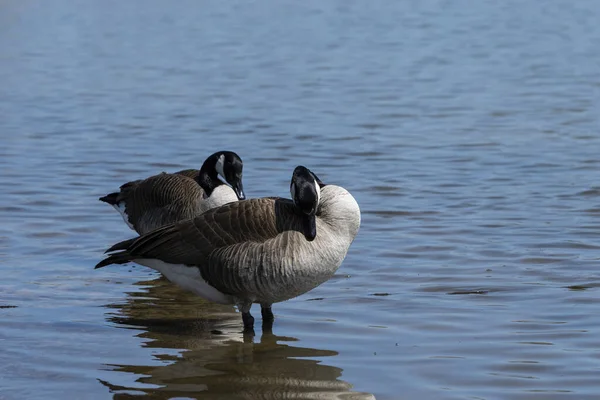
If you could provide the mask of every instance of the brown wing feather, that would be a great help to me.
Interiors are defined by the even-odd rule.
[[[192,219],[165,226],[135,239],[116,244],[111,249],[125,250],[131,256],[130,260],[142,258],[154,258],[170,263],[192,265],[203,265],[213,251],[229,246],[251,242],[260,243],[273,238],[287,230],[293,230],[302,231],[302,216],[298,214],[292,202],[286,199],[266,198],[261,198],[230,203],[208,211]]]
[[[303,227],[305,216],[299,213],[290,200],[274,200],[271,214],[272,218],[247,221],[251,227],[248,232],[255,230],[255,235],[259,232],[275,232],[263,240],[245,240],[215,248],[210,254],[207,260],[198,266],[203,278],[211,285],[223,293],[250,298],[257,296],[273,282],[282,278],[285,274],[285,266],[290,260],[289,245],[294,240],[305,242]],[[240,218],[243,224],[243,214]]]
[[[175,174],[183,176],[196,180],[199,175],[200,171],[197,169],[186,169],[173,173]]]
[[[200,186],[194,180],[183,175],[162,173],[143,180],[133,181],[122,185],[118,200],[125,202],[125,210],[131,223],[138,232],[144,233],[160,226],[193,216],[197,210],[198,199],[202,197],[203,192]]]
[[[201,264],[211,252],[218,248],[248,241],[263,241],[275,236],[278,232],[273,221],[276,217],[273,211],[276,201],[272,199],[251,199],[243,201],[231,203],[208,211],[192,219],[166,226],[148,234],[142,236],[134,242],[128,249],[131,254],[140,258],[157,258],[169,263],[193,265]]]

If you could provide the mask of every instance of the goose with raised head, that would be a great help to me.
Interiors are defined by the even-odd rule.
[[[113,206],[121,215],[127,225],[140,234],[145,234],[162,226],[182,220],[191,218],[210,209],[232,202],[245,199],[242,182],[242,176],[243,164],[241,159],[236,153],[229,151],[221,151],[213,154],[206,159],[200,170],[187,169],[174,173],[161,173],[142,180],[138,180],[126,183],[120,187],[120,192],[111,193],[98,199]],[[220,175],[231,187],[221,180]]]
[[[359,229],[361,218],[359,206],[352,195],[342,187],[323,183],[307,168],[299,166],[294,170],[290,187],[292,200],[274,197],[253,199],[230,203],[208,211],[191,219],[166,226],[145,235],[118,243],[106,251],[113,253],[97,264],[96,269],[112,264],[122,264],[132,261],[156,270],[181,287],[211,301],[224,304],[236,304],[242,314],[245,330],[252,330],[255,321],[249,311],[253,303],[261,304],[264,328],[273,322],[271,305],[296,297],[316,287],[330,279],[340,266]]]

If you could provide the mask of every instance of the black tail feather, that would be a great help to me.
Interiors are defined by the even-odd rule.
[[[94,268],[95,269],[101,268],[112,264],[124,264],[130,261],[131,261],[131,256],[128,252],[124,251],[121,252],[117,253],[116,253],[109,256],[104,259],[97,264]]]
[[[107,253],[113,252],[119,250],[127,250],[134,241],[138,239],[138,237],[130,239],[117,243],[104,252]]]
[[[118,201],[117,200],[119,193],[117,192],[115,192],[99,198],[99,200],[107,203],[111,205],[117,205]]]

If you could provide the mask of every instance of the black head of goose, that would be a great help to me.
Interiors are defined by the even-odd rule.
[[[200,170],[187,169],[173,173],[161,173],[142,180],[138,180],[126,183],[121,186],[119,192],[111,193],[99,199],[113,206],[121,215],[128,226],[140,234],[146,233],[165,225],[184,219],[191,218],[212,208],[235,201],[245,199],[242,182],[243,161],[236,153],[229,151],[219,151],[208,157],[204,162]]]
[[[231,188],[237,198],[232,201],[239,200],[244,200],[245,198],[242,181],[243,169],[243,163],[240,157],[236,153],[229,151],[222,151],[213,154],[206,159],[200,170],[196,179],[197,183],[202,187],[206,199],[212,198],[216,207],[226,203],[220,202],[223,197],[231,198]],[[223,181],[219,179],[220,175],[231,187],[227,186]]]
[[[303,166],[297,166],[293,173],[290,185],[290,192],[294,203],[301,212],[306,215],[304,226],[304,233],[307,240],[311,241],[315,239],[316,235],[316,213],[320,198],[320,188],[325,185],[307,168]]]
[[[360,209],[352,195],[342,187],[330,184],[325,185],[306,167],[297,167],[294,171],[290,188],[293,199],[273,198],[259,198],[230,203],[210,210],[191,219],[172,224],[136,238],[118,243],[106,251],[111,254],[97,264],[96,268],[133,261],[156,270],[181,287],[211,301],[224,304],[236,304],[241,311],[245,329],[251,331],[255,322],[249,311],[254,302],[262,305],[263,327],[269,327],[273,320],[271,305],[300,295],[327,281],[339,268],[360,227]]]

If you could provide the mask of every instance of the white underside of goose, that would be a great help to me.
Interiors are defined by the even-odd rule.
[[[130,229],[135,230],[134,226],[129,222],[129,219],[127,214],[125,210],[125,204],[124,202],[120,202],[115,205],[112,205],[119,213],[123,219]]]
[[[175,264],[167,263],[157,259],[137,259],[135,262],[153,269],[161,273],[172,282],[184,289],[190,291],[203,298],[210,301],[221,304],[233,304],[233,298],[221,292],[206,282],[202,277],[198,268],[187,266],[183,264]]]

